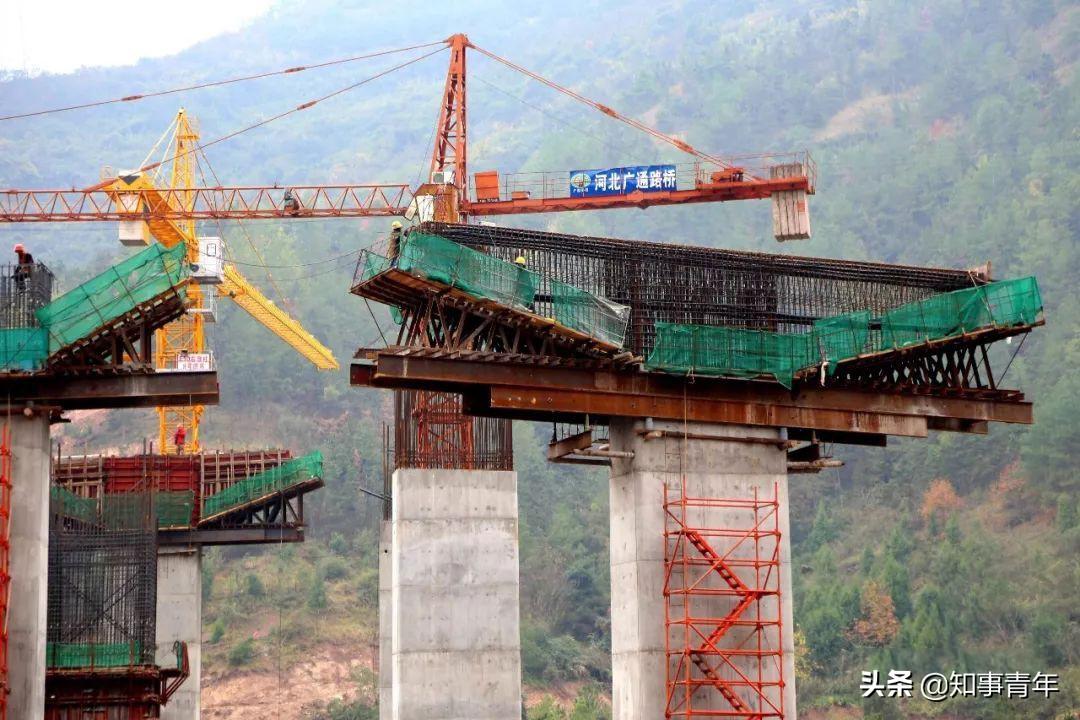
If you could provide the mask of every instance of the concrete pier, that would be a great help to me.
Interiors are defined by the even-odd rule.
[[[200,716],[202,607],[201,550],[197,547],[163,547],[158,550],[156,631],[157,643],[156,662],[162,666],[176,665],[173,643],[179,640],[187,643],[190,668],[190,675],[160,712],[162,720],[198,720]]]
[[[8,631],[8,661],[10,689],[8,717],[23,720],[43,719],[45,694],[50,456],[48,416],[44,413],[29,417],[14,413],[7,419],[11,429],[12,481],[10,543],[10,581]]]
[[[392,608],[392,588],[393,584],[391,551],[392,523],[384,520],[380,524],[379,549],[379,583],[378,587],[379,619],[379,644],[378,689],[379,715],[380,720],[391,720],[393,716],[393,689]]]
[[[779,502],[780,558],[780,608],[774,597],[761,600],[761,615],[776,617],[778,610],[783,624],[782,659],[784,687],[766,690],[771,702],[778,705],[782,694],[785,720],[796,718],[795,699],[790,550],[785,449],[776,444],[745,442],[746,438],[781,440],[779,430],[757,427],[659,421],[648,428],[660,432],[647,439],[645,421],[613,420],[610,427],[610,448],[615,451],[632,451],[633,457],[612,460],[610,496],[610,534],[613,707],[614,720],[650,720],[665,716],[667,674],[664,583],[665,563],[664,483],[677,489],[685,476],[689,496],[717,498],[753,498],[755,488],[762,498],[772,498],[775,486]],[[710,687],[696,691],[694,707],[732,711],[732,706]],[[731,520],[731,510],[695,508],[704,526],[718,527]],[[709,617],[723,617],[736,602],[730,597],[710,599]],[[723,644],[734,648],[749,630],[735,626],[723,639]],[[732,551],[732,558],[753,557],[755,541],[746,540]],[[736,691],[745,703],[757,707],[752,691],[742,686]],[[766,630],[766,640],[775,647],[782,643],[774,626]],[[731,544],[718,537],[711,540],[723,554]],[[727,680],[736,676],[734,669],[724,667],[719,674]],[[777,682],[776,671],[764,673],[763,680]]]
[[[394,720],[507,720],[521,717],[521,662],[520,658],[517,475],[511,471],[397,469],[393,475],[392,492],[392,700]]]

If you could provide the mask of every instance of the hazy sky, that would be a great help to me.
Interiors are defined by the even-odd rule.
[[[140,58],[170,55],[212,36],[237,29],[269,9],[274,0],[133,0],[119,3],[88,0],[0,0],[0,70],[25,70],[29,72],[68,72],[83,66],[119,65],[132,64]]]

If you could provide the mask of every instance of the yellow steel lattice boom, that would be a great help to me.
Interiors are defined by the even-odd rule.
[[[339,366],[331,351],[257,289],[231,265],[225,265],[224,270],[224,281],[219,287],[219,294],[230,298],[259,322],[292,347],[320,370],[337,370]]]

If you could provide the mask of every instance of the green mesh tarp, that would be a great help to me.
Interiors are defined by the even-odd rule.
[[[190,269],[185,261],[186,246],[181,243],[170,249],[156,243],[68,292],[36,311],[37,320],[48,330],[50,352],[55,352],[91,334],[97,329],[136,307],[177,286],[189,275]]]
[[[863,354],[935,340],[981,329],[1035,323],[1043,308],[1035,277],[1028,277],[945,293],[887,311],[881,319],[882,332],[877,340],[870,334],[871,316],[866,310],[817,320],[809,332],[792,334],[699,325],[656,323],[656,341],[645,365],[647,369],[674,373],[742,377],[772,376],[789,388],[795,373],[828,362],[829,373],[835,371],[837,363]]]
[[[187,527],[192,525],[192,513],[194,506],[194,491],[156,492],[154,500],[158,528],[181,527]]]
[[[64,668],[121,667],[144,664],[141,645],[139,642],[124,643],[63,643],[49,642],[47,646],[46,666],[50,668]]]
[[[149,513],[148,496],[144,493],[138,492],[106,493],[102,498],[100,512],[101,522],[104,527],[114,530],[139,529],[146,527],[149,519]]]
[[[50,512],[55,515],[91,522],[97,521],[98,509],[98,500],[79,497],[67,489],[54,484],[50,488]]]
[[[321,478],[323,459],[321,452],[316,451],[307,455],[289,460],[276,467],[244,479],[215,494],[204,499],[202,515],[204,519],[219,513],[252,501],[272,493],[283,490],[313,478]]]
[[[48,354],[48,337],[46,328],[18,328],[0,329],[0,370],[7,371],[19,370],[28,372],[41,369]]]
[[[538,274],[520,266],[499,259],[438,236],[413,231],[406,237],[396,262],[398,269],[451,286],[477,298],[493,300],[504,305],[528,308],[532,305],[539,279]]]
[[[986,328],[1034,323],[1042,309],[1041,297],[1035,277],[1025,277],[939,294],[926,299],[906,304],[888,311],[882,317],[882,341],[885,348],[900,348]]]
[[[722,327],[656,322],[656,341],[646,363],[646,369],[688,374],[745,377],[771,376],[787,387],[791,386],[795,372],[814,363],[815,350],[810,334],[790,334]]]
[[[858,356],[869,350],[870,328],[871,315],[869,311],[859,311],[821,319],[814,322],[810,338],[812,354],[816,353],[818,361],[827,360],[830,374],[836,370],[837,364],[840,360]]]
[[[389,269],[391,264],[389,259],[375,253],[366,250],[363,251],[358,270],[355,280],[357,284],[368,281],[375,276]]]
[[[551,279],[551,290],[553,310],[556,321],[563,325],[584,333],[590,336],[619,347],[623,345],[630,312],[629,306],[621,305],[559,281]]]

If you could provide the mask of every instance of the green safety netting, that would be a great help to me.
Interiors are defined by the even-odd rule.
[[[551,292],[554,317],[561,324],[608,343],[621,347],[625,339],[626,330],[630,314],[630,307],[616,303],[565,283],[552,279],[551,284]]]
[[[656,322],[656,341],[646,363],[647,369],[687,374],[747,377],[771,375],[786,386],[790,386],[795,372],[810,364],[812,345],[808,334],[790,334],[712,326]]]
[[[810,333],[811,353],[820,359],[827,360],[831,371],[835,371],[836,363],[843,359],[855,357],[867,351],[870,338],[871,313],[867,311],[859,311],[816,320]]]
[[[100,510],[101,522],[104,527],[115,530],[147,528],[149,520],[149,512],[148,497],[146,493],[139,492],[108,493],[102,497]]]
[[[366,282],[390,268],[392,264],[388,258],[369,251],[365,249],[362,253],[354,280],[356,284]],[[396,324],[401,324],[403,316],[400,308],[390,304],[389,308],[392,319]]]
[[[674,323],[656,322],[656,339],[645,365],[647,369],[686,374],[745,377],[769,375],[788,388],[797,372],[826,363],[829,372],[835,371],[838,362],[864,354],[948,337],[985,328],[1034,323],[1043,307],[1035,278],[1027,277],[938,295],[887,311],[881,319],[882,332],[876,337],[871,335],[872,318],[867,310],[817,320],[807,333],[790,333]]]
[[[140,529],[147,527],[148,515],[147,496],[143,493],[134,492],[106,494],[99,498],[86,498],[76,495],[65,487],[54,485],[50,487],[50,510],[53,514],[90,523],[113,530]],[[188,492],[189,499],[187,518],[190,518],[190,509],[193,504],[193,493]],[[189,520],[181,524],[190,525]],[[167,496],[172,493],[160,493]]]
[[[250,476],[204,499],[202,515],[203,519],[314,478],[322,478],[323,458],[321,452],[316,451],[307,455],[289,460],[276,467],[258,474]]]
[[[365,282],[390,268],[391,264],[390,260],[385,257],[369,251],[365,249],[362,254],[359,267],[355,279],[357,283]]]
[[[155,495],[155,509],[158,528],[179,527],[189,527],[192,523],[192,512],[194,507],[195,491],[182,491],[158,492]]]
[[[50,352],[54,352],[91,334],[97,329],[136,307],[180,285],[189,275],[190,269],[185,260],[187,249],[182,243],[170,249],[156,243],[55,299],[35,312],[38,320],[47,330],[49,335]]]
[[[458,288],[475,297],[493,300],[502,304],[530,309],[541,279],[539,274],[435,235],[413,232],[407,236],[396,262],[398,269]],[[622,347],[631,309],[552,278],[551,289],[554,319],[561,324],[616,346]],[[365,250],[359,264],[355,278],[357,283],[365,282],[388,269],[394,264],[387,258]],[[398,308],[390,307],[394,320],[400,323],[402,314]]]
[[[64,487],[53,485],[50,488],[50,510],[52,514],[75,519],[79,519],[89,522],[97,521],[98,509],[98,500],[79,497]]]
[[[46,664],[50,668],[72,668],[117,667],[146,664],[149,660],[143,657],[141,642],[121,643],[68,643],[48,642]]]
[[[12,328],[0,330],[0,370],[7,371],[21,370],[26,371],[35,371],[42,367],[48,354],[48,337],[46,328]]]
[[[882,340],[884,347],[904,347],[932,340],[945,338],[984,328],[1033,323],[1042,309],[1041,297],[1035,277],[1024,277],[945,293],[922,300],[906,304],[888,311],[882,316]]]
[[[539,281],[539,275],[523,267],[502,260],[438,236],[413,231],[406,237],[396,262],[398,269],[457,288],[475,297],[492,300],[504,305],[531,308]]]

